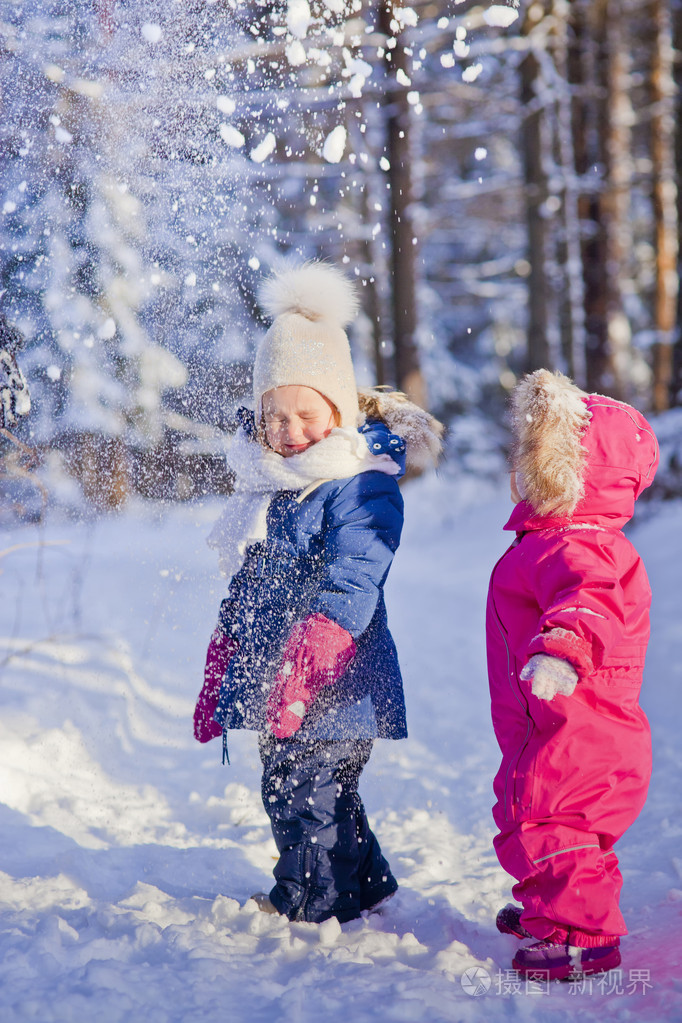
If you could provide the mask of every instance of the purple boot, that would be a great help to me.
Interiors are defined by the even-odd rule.
[[[617,944],[592,948],[583,948],[566,944],[558,944],[546,941],[540,941],[529,946],[518,949],[512,964],[513,969],[522,975],[552,980],[576,980],[585,975],[603,972],[619,966],[621,959],[620,951]]]
[[[523,909],[508,902],[498,913],[496,919],[496,927],[500,933],[510,934],[520,939],[528,939],[533,937],[520,922],[520,917]]]

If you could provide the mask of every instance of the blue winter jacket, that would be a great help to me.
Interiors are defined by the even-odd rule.
[[[383,588],[403,527],[403,502],[396,478],[374,470],[343,479],[323,482],[310,492],[283,491],[274,496],[267,512],[267,539],[248,547],[243,567],[232,579],[228,596],[221,605],[221,626],[237,640],[239,649],[227,667],[214,719],[225,728],[264,729],[266,701],[293,624],[318,611],[347,630],[356,642],[357,654],[342,678],[324,688],[304,717],[297,738],[403,738],[407,735],[402,681],[395,646],[388,628]],[[404,472],[405,443],[376,419],[362,426],[372,454],[389,453]]]

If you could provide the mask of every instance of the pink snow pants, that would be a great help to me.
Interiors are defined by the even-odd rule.
[[[525,693],[527,713],[516,703],[516,729],[510,728],[509,707],[505,713],[503,760],[494,783],[497,801],[492,813],[500,831],[493,842],[502,867],[519,880],[512,893],[523,906],[522,923],[537,939],[551,939],[587,948],[618,943],[618,937],[628,932],[618,905],[622,880],[613,846],[636,818],[645,802],[651,767],[650,729],[638,702],[636,687],[607,686],[585,681],[571,697],[558,696],[549,703]]]

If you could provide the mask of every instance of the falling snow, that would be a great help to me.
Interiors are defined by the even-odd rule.
[[[274,152],[277,143],[275,135],[271,132],[268,132],[261,142],[255,148],[250,151],[250,159],[257,163],[261,163]]]
[[[231,124],[224,123],[219,126],[220,136],[226,144],[234,148],[240,148],[244,146],[246,140],[243,134]],[[270,150],[263,156],[259,158],[254,155],[255,149],[251,154],[251,158],[259,162],[273,150]]]
[[[476,63],[464,69],[462,73],[462,80],[467,83],[473,83],[480,75],[483,69],[482,64]]]
[[[323,148],[323,156],[326,161],[330,163],[339,163],[343,156],[347,137],[346,129],[342,126],[338,126],[326,137]]]
[[[141,29],[141,34],[146,41],[151,44],[156,44],[160,42],[163,36],[163,30],[158,24],[150,23],[145,23]]]
[[[311,14],[310,7],[307,0],[288,0],[286,20],[287,20],[287,26],[292,35],[300,39],[304,39],[307,34],[311,19]]]
[[[520,15],[516,6],[494,4],[484,9],[483,16],[487,24],[493,26],[506,28],[513,24]]]

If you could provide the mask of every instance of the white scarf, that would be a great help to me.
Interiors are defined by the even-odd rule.
[[[207,544],[218,551],[220,572],[229,579],[240,570],[248,545],[266,538],[266,515],[272,497],[281,490],[301,491],[312,484],[351,477],[366,471],[378,471],[390,475],[397,475],[401,469],[389,454],[371,454],[364,435],[355,429],[335,428],[330,434],[301,453],[285,458],[256,441],[251,440],[241,427],[234,436],[227,461],[236,475],[233,493],[227,499],[227,506],[207,537]]]

